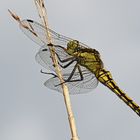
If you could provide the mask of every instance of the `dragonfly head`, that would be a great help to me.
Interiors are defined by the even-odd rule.
[[[80,48],[79,45],[79,41],[75,40],[71,40],[73,41],[69,41],[67,45],[67,52],[71,55],[72,55],[77,52],[78,52]]]

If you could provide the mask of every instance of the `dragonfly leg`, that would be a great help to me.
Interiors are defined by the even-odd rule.
[[[67,49],[59,45],[52,45],[55,47],[56,47],[63,49],[66,53],[67,51]]]
[[[74,80],[71,80],[72,77],[74,75],[74,73],[73,74],[71,72],[72,76],[68,78],[67,80],[65,80],[65,82],[77,82],[77,81],[82,81],[84,78],[80,66],[77,64],[77,67],[80,75],[79,76],[80,76],[80,79],[74,79]],[[73,71],[72,71],[73,72]]]
[[[65,69],[66,68],[72,64],[75,60],[70,61],[68,64],[65,65],[62,65],[59,63],[60,66]]]
[[[81,80],[80,80],[81,82],[84,78],[82,72],[82,71],[79,65],[78,64],[78,69],[80,74]]]
[[[43,72],[41,68],[40,72],[44,74],[53,75],[55,77],[57,77],[57,75],[53,73]]]
[[[73,59],[74,59],[76,58],[72,56],[72,57],[67,58],[63,60],[59,57],[59,56],[55,51],[55,53],[57,56],[60,62],[65,63],[63,62],[67,62]],[[67,54],[67,49],[59,45],[49,44],[48,45],[60,48],[63,49]]]
[[[75,56],[74,58],[73,56],[62,60],[57,53],[55,53],[57,56],[60,62],[63,63],[67,62],[73,59],[74,60],[76,60]]]
[[[48,46],[61,48],[62,49],[66,52],[67,52],[67,49],[59,45],[55,45],[55,44],[50,43],[46,45],[48,45]]]
[[[84,79],[81,69],[78,63],[74,66],[74,68],[71,73],[69,77],[67,78],[69,79],[64,80],[64,82],[57,85],[54,86],[58,86],[64,83],[70,82],[74,82],[81,81]],[[77,68],[78,68],[78,70],[80,75],[80,79],[76,79],[72,80],[72,78]]]
[[[68,66],[71,65],[74,61],[76,61],[76,58],[73,57],[69,57],[70,58],[64,59],[64,60],[61,60],[61,58],[59,57],[59,55],[56,53],[57,57],[60,62],[63,63],[70,61],[69,63],[63,66],[63,65],[61,65],[58,61],[58,64],[63,68],[67,68]],[[48,51],[48,49],[43,49],[42,51]],[[73,59],[73,60],[72,59]],[[71,61],[70,60],[71,60]]]
[[[77,63],[74,67],[74,68],[71,73],[67,80],[65,80],[65,82],[69,82],[73,76],[77,68],[78,64]]]
[[[58,58],[61,63],[67,62],[73,59],[74,59],[76,58],[72,56],[72,57],[67,58],[63,60],[59,57],[58,53],[55,52],[55,54],[56,54]],[[62,48],[67,54],[66,48],[63,47],[58,45],[55,45],[51,43],[49,44],[48,45],[48,46],[52,46]],[[48,49],[43,49],[43,51],[48,51]]]

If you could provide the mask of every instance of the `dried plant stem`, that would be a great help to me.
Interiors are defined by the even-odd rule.
[[[72,137],[72,139],[70,140],[79,140],[77,133],[75,122],[74,116],[72,110],[70,98],[68,89],[66,85],[64,82],[60,69],[58,63],[57,58],[55,54],[55,50],[53,51],[54,48],[51,47],[49,48],[52,56],[53,62],[55,66],[56,73],[58,77],[59,78],[61,83],[63,83],[65,84],[62,84],[63,94],[66,107],[68,115],[69,121]],[[48,23],[47,14],[44,2],[44,0],[34,0],[37,8],[38,10],[38,12],[43,24],[46,28],[46,37],[49,42],[47,43],[52,43],[53,45],[53,40],[51,38],[51,34],[50,36],[48,29],[47,31],[48,27]]]
[[[63,94],[66,107],[68,115],[68,116],[70,127],[72,137],[71,140],[79,140],[77,133],[75,121],[72,109],[71,104],[68,88],[64,82],[61,72],[61,71],[58,64],[57,58],[55,54],[55,49],[53,47],[49,46],[48,46],[50,50],[52,60],[55,67],[55,70],[57,75],[60,80],[61,83],[63,83],[62,86]],[[46,39],[49,41],[47,42],[53,44],[53,40],[51,39],[51,35],[49,33],[48,29],[48,25],[47,14],[46,9],[44,4],[44,0],[34,0],[37,8],[38,10],[39,15],[42,21],[42,23],[46,28]],[[36,35],[36,33],[30,29],[29,25],[27,24],[23,24],[21,21],[20,17],[13,13],[9,10],[8,10],[11,15],[21,26],[25,28],[31,32],[35,35]]]

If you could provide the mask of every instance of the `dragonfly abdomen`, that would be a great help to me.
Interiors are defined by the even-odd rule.
[[[126,94],[119,88],[113,79],[110,72],[105,70],[106,69],[103,69],[99,71],[98,76],[99,77],[97,77],[100,82],[104,85],[106,86],[111,90],[122,100],[135,112],[140,116],[140,107]]]

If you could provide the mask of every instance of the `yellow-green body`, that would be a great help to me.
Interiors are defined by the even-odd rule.
[[[99,52],[94,49],[90,48],[87,48],[80,46],[79,42],[75,40],[71,41],[67,44],[67,53],[72,56],[76,57],[77,59],[78,64],[85,67],[94,74],[95,74],[96,78],[104,85],[106,86],[111,90],[121,99],[135,112],[140,116],[140,107],[128,96],[119,88],[113,79],[111,73],[109,71],[105,70],[102,60],[101,60]]]

